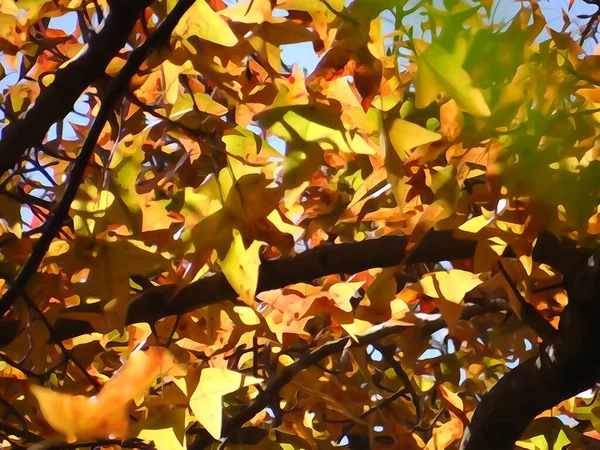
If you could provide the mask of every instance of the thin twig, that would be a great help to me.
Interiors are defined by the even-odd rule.
[[[383,358],[394,371],[396,375],[404,384],[405,391],[409,393],[416,412],[416,426],[420,426],[423,419],[423,406],[420,398],[417,394],[411,382],[410,378],[402,366],[400,362],[395,359],[394,354],[395,353],[393,348],[389,346],[385,346],[379,343],[373,345],[373,347],[381,353]]]
[[[54,339],[54,332],[52,326],[41,310],[29,296],[25,293],[23,293],[26,302],[30,308],[34,310],[50,334],[51,339],[58,345],[61,351],[66,357],[69,360],[73,363],[88,380],[98,393],[100,389],[100,385],[97,380],[92,377],[86,369],[74,356],[71,351],[66,348],[60,339]]]
[[[305,354],[281,371],[269,378],[266,388],[256,396],[252,402],[247,405],[237,414],[228,420],[224,421],[222,428],[222,436],[226,437],[243,426],[248,421],[265,408],[269,406],[278,395],[280,390],[291,381],[299,373],[328,356],[342,352],[349,344],[353,347],[360,347],[370,344],[375,344],[384,337],[399,333],[409,327],[399,325],[391,326],[383,324],[373,327],[372,329],[358,338],[358,341],[354,341],[348,336],[326,343],[309,353]],[[191,450],[199,450],[204,448],[212,442],[211,438],[200,437],[187,448]],[[465,306],[461,318],[467,320],[473,316],[470,306]],[[477,305],[476,311],[482,314],[490,311]],[[188,434],[197,433],[197,429],[190,429]],[[445,326],[445,322],[438,323],[439,329]],[[492,304],[492,311],[496,310],[496,306]],[[404,387],[401,391],[406,394]]]
[[[28,431],[27,423],[24,418],[22,414],[7,400],[0,396],[0,403],[5,407],[7,411],[7,415],[13,416],[21,425],[24,431]]]
[[[327,8],[328,10],[341,19],[349,22],[355,26],[357,27],[359,26],[359,22],[357,20],[350,16],[334,9],[332,5],[326,0],[320,0]]]
[[[32,442],[38,442],[42,440],[42,438],[35,434],[27,430],[20,430],[5,423],[0,422],[0,429],[10,435],[16,436],[27,441]]]
[[[367,417],[376,411],[378,411],[386,407],[392,403],[400,397],[408,397],[406,388],[402,388],[394,393],[390,396],[384,399],[379,403],[361,414],[359,418],[363,419]],[[350,423],[346,423],[343,428],[337,441],[338,445],[347,434],[354,426],[357,423],[351,420]]]

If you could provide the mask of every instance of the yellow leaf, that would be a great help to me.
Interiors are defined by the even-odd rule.
[[[428,376],[413,375],[412,377],[415,385],[417,388],[418,393],[423,394],[431,390],[435,385],[435,379]]]
[[[157,449],[166,450],[183,450],[187,447],[185,430],[187,409],[169,407],[168,411],[163,410],[143,421],[137,424],[143,429],[137,435],[138,438],[147,441],[152,441]]]
[[[437,141],[441,139],[441,135],[415,124],[401,119],[396,119],[392,124],[389,133],[391,142],[394,148],[402,160],[408,159],[409,151],[415,147]]]
[[[174,429],[170,427],[166,428],[155,428],[142,430],[137,437],[144,440],[154,442],[156,448],[160,448],[162,450],[182,450],[186,448],[185,441],[185,433],[183,436],[181,441],[176,434]]]
[[[240,319],[244,325],[251,326],[260,325],[260,320],[257,314],[252,308],[244,306],[234,306],[234,311],[238,314]]]
[[[391,314],[392,318],[399,319],[403,318],[407,314],[411,312],[407,304],[400,298],[396,298],[390,302]]]
[[[488,219],[484,215],[480,215],[472,218],[468,220],[457,228],[461,230],[470,233],[478,233],[482,229],[493,221],[493,217]]]
[[[246,0],[248,1],[238,2],[231,5],[221,12],[221,14],[235,22],[260,24],[270,19],[272,12],[271,2],[268,0]]]
[[[342,323],[341,325],[344,330],[352,337],[352,339],[358,342],[358,337],[366,333],[373,325],[369,322],[359,319],[355,318],[352,323]]]
[[[295,361],[292,357],[286,354],[283,354],[279,356],[278,361],[280,363],[284,366],[286,367],[291,365],[296,362]]]
[[[190,400],[190,407],[196,418],[215,439],[220,439],[221,435],[222,419],[222,397],[243,387],[262,382],[263,380],[258,378],[247,376],[228,369],[206,368],[202,370],[199,383]]]
[[[423,293],[429,296],[440,300],[438,304],[443,317],[451,331],[453,330],[459,320],[462,309],[462,302],[466,293],[482,283],[481,275],[474,274],[470,272],[456,269],[453,269],[447,272],[434,272],[423,276],[419,282],[409,288]]]
[[[422,292],[427,295],[434,298],[442,298],[454,303],[460,303],[468,292],[483,282],[479,275],[466,271],[455,269],[445,272],[435,272],[424,275],[417,285],[410,286],[412,290],[416,286],[420,286]]]
[[[258,282],[259,268],[260,264],[259,249],[265,243],[258,241],[253,241],[248,249],[245,248],[242,237],[239,231],[235,229],[233,231],[233,240],[229,250],[225,257],[220,263],[222,270],[228,281],[244,302],[248,305],[253,304]]]
[[[202,0],[195,2],[193,6],[187,11],[174,30],[175,34],[186,37],[191,34],[203,39],[228,47],[232,47],[236,45],[238,40],[224,19],[218,13],[214,11],[206,1]]]
[[[47,256],[59,256],[68,252],[69,248],[69,243],[63,240],[54,240],[50,245],[49,249],[47,253]]]

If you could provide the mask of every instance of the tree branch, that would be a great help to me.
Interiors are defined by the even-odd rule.
[[[339,273],[351,274],[377,267],[390,267],[402,263],[406,255],[406,247],[409,240],[409,236],[385,236],[380,238],[350,243],[323,245],[304,252],[296,256],[266,261],[261,264],[257,292],[280,288],[299,282],[311,282],[316,279],[327,275]],[[126,320],[128,324],[143,322],[151,323],[166,316],[182,314],[201,307],[227,300],[234,300],[238,296],[221,272],[201,279],[187,286],[172,297],[173,289],[165,296],[166,289],[159,287],[144,291],[129,307]],[[472,257],[475,251],[476,242],[453,237],[451,231],[432,231],[424,237],[406,261],[408,263],[466,259]],[[533,260],[551,265],[561,271],[569,269],[573,256],[582,252],[570,241],[564,240],[560,241],[551,233],[541,233],[533,252]],[[514,255],[510,249],[505,252],[504,256],[510,257]]]
[[[588,258],[584,252],[571,261],[569,271],[564,274],[569,302],[560,318],[559,327],[559,336],[541,347],[539,356],[524,362],[501,378],[483,397],[474,414],[461,443],[461,450],[510,450],[532,420],[539,414],[557,404],[594,386],[600,379],[600,360],[595,357],[600,341],[600,329],[596,323],[600,310],[600,251]]]
[[[575,395],[593,386],[599,377],[598,365],[592,370],[588,370],[590,359],[595,359],[593,354],[581,349],[558,360],[552,361],[549,355],[542,355],[524,362],[501,378],[483,397],[473,416],[472,420],[464,435],[460,450],[477,450],[481,449],[498,450],[510,450],[532,420],[540,413]]]
[[[41,144],[50,126],[64,118],[73,108],[74,104],[88,86],[95,80],[104,75],[107,65],[125,44],[129,35],[140,15],[152,1],[146,0],[121,0],[112,2],[110,11],[100,31],[91,37],[84,52],[78,57],[70,61],[67,66],[56,72],[54,81],[47,87],[43,89],[33,105],[29,109],[22,118],[10,122],[2,131],[2,138],[0,142],[0,175],[15,166],[28,148]]]
[[[353,347],[360,347],[370,344],[375,344],[384,337],[399,333],[409,327],[402,325],[391,325],[382,324],[372,327],[367,333],[358,337],[358,341],[352,341],[351,337],[347,336],[324,344],[303,356],[277,374],[270,378],[265,389],[250,403],[236,415],[223,423],[222,430],[222,436],[227,436],[241,427],[270,404],[278,395],[280,390],[294,378],[297,374],[326,357],[343,351],[349,344]],[[476,315],[485,313],[498,311],[497,306],[492,306],[488,309],[475,305],[466,305],[462,312],[461,319],[468,320]],[[199,450],[204,448],[212,442],[211,438],[199,438],[187,448],[191,450]],[[440,324],[440,328],[445,326],[444,322]]]
[[[402,380],[404,384],[404,389],[410,396],[416,412],[416,426],[418,427],[422,425],[423,415],[423,408],[422,399],[418,396],[410,378],[402,366],[401,362],[395,359],[395,347],[389,346],[385,346],[379,343],[373,345],[375,349],[381,353],[383,358],[394,371],[398,379]]]
[[[129,82],[151,51],[158,48],[166,42],[179,20],[195,0],[180,0],[175,7],[143,45],[131,52],[128,61],[111,84],[100,109],[74,165],[69,177],[68,183],[62,198],[47,223],[41,236],[34,246],[31,255],[19,272],[11,285],[0,301],[0,318],[4,316],[16,300],[24,291],[30,280],[36,272],[51,243],[58,233],[69,211],[85,172],[89,160],[94,152],[97,141],[104,127],[115,104],[128,87]]]

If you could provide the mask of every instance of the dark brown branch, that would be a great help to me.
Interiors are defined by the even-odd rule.
[[[306,251],[296,256],[266,261],[261,266],[257,292],[284,287],[298,282],[309,282],[326,275],[342,273],[351,274],[377,267],[390,267],[403,263],[409,236],[386,236],[381,238],[349,243],[325,245]],[[222,301],[236,299],[237,295],[222,273],[205,277],[187,286],[174,296],[163,294],[159,287],[146,291],[130,305],[127,316],[127,323],[147,322],[151,323],[166,316],[182,314],[201,307]],[[434,231],[426,235],[408,259],[408,263],[466,259],[472,257],[475,250],[476,242],[454,238],[450,231]],[[560,241],[549,233],[541,233],[533,253],[534,260],[551,265],[561,271],[569,269],[573,256],[579,252],[571,241]],[[514,256],[511,252],[507,251],[504,256]]]
[[[589,353],[576,355],[572,354],[563,361],[551,363],[543,360],[548,356],[542,356],[525,361],[500,379],[482,399],[464,436],[461,450],[477,450],[481,449],[498,450],[510,450],[525,430],[527,426],[538,414],[579,393],[593,386],[598,378],[598,370],[585,370],[589,359],[595,357]]]
[[[498,298],[490,301],[485,305],[471,303],[464,307],[461,316],[461,320],[470,320],[475,317],[483,315],[483,314],[511,310],[508,301]],[[445,321],[439,313],[436,318],[423,319],[424,323],[421,327],[422,336],[426,337],[447,326]]]
[[[9,435],[16,436],[29,442],[37,442],[41,440],[41,438],[35,434],[27,430],[20,430],[6,423],[0,422],[0,429]]]
[[[34,246],[31,255],[26,262],[5,294],[0,300],[0,318],[4,316],[16,300],[24,291],[31,278],[35,274],[51,243],[58,233],[69,211],[85,172],[88,163],[95,149],[97,141],[115,105],[127,88],[130,80],[150,53],[164,44],[168,39],[179,20],[195,0],[180,0],[175,7],[143,45],[131,52],[127,62],[111,85],[81,150],[71,172],[68,183],[62,198],[45,226],[44,232]]]
[[[125,44],[129,35],[140,15],[151,2],[147,0],[122,0],[110,2],[111,9],[100,32],[91,37],[86,50],[77,58],[73,60],[65,67],[55,73],[55,79],[48,87],[44,88],[34,103],[22,118],[10,122],[2,131],[2,138],[0,142],[0,174],[12,169],[29,148],[41,144],[49,128],[55,123],[61,120],[73,109],[73,105],[89,85],[95,80],[104,75],[107,65]]]
[[[510,450],[534,417],[564,400],[594,386],[600,379],[600,361],[595,356],[600,343],[600,327],[596,324],[600,313],[600,252],[588,258],[585,253],[572,260],[564,276],[569,302],[561,317],[559,325],[559,339],[541,347],[539,356],[524,362],[501,378],[483,397],[475,412],[461,443],[461,450]]]

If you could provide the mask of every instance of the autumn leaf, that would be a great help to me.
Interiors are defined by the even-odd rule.
[[[119,437],[125,437],[129,426],[128,411],[129,402],[145,392],[154,382],[159,374],[167,373],[175,364],[174,359],[167,350],[161,347],[151,347],[146,351],[135,351],[131,357],[115,375],[108,381],[97,395],[93,397],[55,392],[47,388],[35,385],[31,386],[31,391],[38,401],[43,416],[52,428],[64,435],[70,443],[80,439]]]
[[[214,11],[205,0],[193,2],[195,3],[186,13],[175,29],[174,33],[180,36],[195,36],[227,47],[231,47],[237,44],[238,40],[234,33],[232,32],[227,23],[219,14]]]
[[[573,0],[562,10],[543,2],[520,2],[512,15],[500,17],[493,0],[452,0],[393,3],[389,0],[224,0],[100,1],[0,0],[1,103],[0,170],[0,426],[2,446],[108,447],[117,445],[174,450],[202,446],[274,450],[339,446],[414,450],[577,447],[598,440],[600,402],[592,389],[597,338],[597,266],[594,259],[600,244],[600,47],[594,44],[596,16],[584,17]],[[514,285],[550,328],[540,338],[532,315],[524,315]],[[509,276],[498,273],[499,260]]]
[[[439,134],[435,133],[410,122],[401,119],[397,119],[393,121],[389,131],[390,135],[390,140],[394,148],[402,160],[408,159],[410,150],[418,146],[438,141],[442,138]]]
[[[172,408],[158,417],[154,417],[152,421],[145,421],[144,425],[145,427],[137,436],[138,438],[153,442],[157,448],[168,450],[183,450],[186,448],[187,438],[185,433],[186,417],[186,409],[182,408]]]
[[[452,269],[446,272],[435,272],[424,275],[418,282],[410,287],[411,289],[424,294],[428,296],[439,300],[438,306],[451,331],[455,328],[459,320],[465,295],[476,287],[483,283],[482,275],[456,269]]]
[[[450,420],[441,424],[433,429],[432,436],[425,448],[427,450],[435,450],[448,448],[450,445],[462,436],[464,428],[463,423],[459,418],[454,415],[451,415]]]
[[[260,263],[259,250],[264,243],[257,241],[252,242],[249,248],[244,247],[243,239],[239,231],[234,229],[232,243],[226,255],[220,263],[222,269],[229,282],[244,302],[249,305],[253,304],[257,288]]]
[[[262,382],[263,380],[226,369],[208,368],[204,368],[201,373],[200,380],[190,400],[190,408],[198,420],[215,439],[220,439],[221,435],[223,400],[223,396],[248,386]]]

